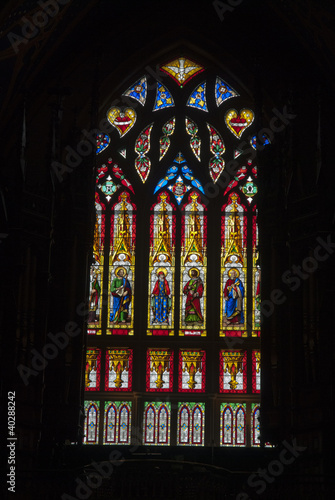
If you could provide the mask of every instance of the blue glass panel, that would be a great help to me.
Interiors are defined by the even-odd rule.
[[[216,78],[215,89],[215,95],[216,105],[219,107],[222,103],[223,102],[230,98],[237,96],[239,96],[239,94],[222,79],[219,77]]]
[[[207,107],[206,96],[206,82],[203,82],[202,84],[195,88],[193,92],[191,94],[187,102],[187,106],[193,107],[204,111],[208,111]]]
[[[157,91],[155,104],[153,110],[154,111],[174,106],[174,101],[172,96],[168,89],[159,82],[157,82]]]
[[[147,80],[145,76],[143,76],[143,77],[130,87],[129,88],[129,89],[122,95],[131,97],[135,99],[139,102],[144,106],[145,102],[146,102],[147,90]]]

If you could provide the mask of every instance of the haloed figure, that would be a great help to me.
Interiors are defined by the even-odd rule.
[[[157,324],[168,325],[168,317],[171,307],[171,303],[170,290],[168,282],[166,279],[167,270],[162,268],[157,271],[157,276],[158,278],[153,289],[152,294],[151,305],[153,313],[153,323]]]
[[[114,323],[124,323],[128,321],[129,308],[131,299],[131,287],[129,282],[127,278],[127,273],[125,267],[118,267],[115,272],[116,278],[114,278],[111,284],[111,293],[113,297],[113,309],[110,314],[110,321]]]
[[[224,314],[223,321],[224,326],[233,325],[244,323],[243,305],[244,291],[244,287],[242,282],[239,277],[239,270],[235,268],[231,268],[228,272],[228,278],[224,288],[225,310]]]
[[[189,324],[202,324],[204,320],[202,315],[201,308],[200,300],[203,295],[204,289],[203,283],[200,277],[199,269],[195,268],[191,268],[189,272],[190,279],[184,287],[183,292],[186,296],[185,313],[185,322]]]

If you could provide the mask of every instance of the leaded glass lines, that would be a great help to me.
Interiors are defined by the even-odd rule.
[[[101,133],[97,137],[97,152],[96,189],[93,249],[91,262],[86,356],[84,442],[89,444],[131,445],[131,421],[135,422],[133,438],[140,426],[142,445],[205,446],[215,441],[214,446],[260,446],[259,414],[260,386],[260,323],[261,271],[258,251],[257,198],[257,168],[250,158],[261,139],[255,136],[254,119],[250,98],[237,92],[223,77],[186,57],[179,56],[165,64],[157,64],[161,75],[140,73],[124,86],[120,106],[110,105],[107,115],[110,137]],[[223,337],[247,337],[243,345],[221,342]],[[238,159],[233,174],[224,164],[234,157]],[[243,143],[253,146],[244,150]],[[220,438],[217,432],[220,420]]]

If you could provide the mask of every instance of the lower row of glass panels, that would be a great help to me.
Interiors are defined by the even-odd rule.
[[[107,444],[130,445],[132,440],[132,401],[100,401],[86,400],[85,405],[84,438],[84,444]],[[250,413],[250,427],[247,422],[247,403],[220,403],[220,446],[227,446],[246,447],[249,442],[251,446],[260,446],[260,404],[251,402],[249,409]],[[177,407],[177,434],[176,445],[205,446],[205,403],[199,402],[178,402]],[[143,432],[140,439],[144,445],[170,445],[171,416],[171,402],[145,402],[143,416]],[[249,427],[250,436],[246,436]]]

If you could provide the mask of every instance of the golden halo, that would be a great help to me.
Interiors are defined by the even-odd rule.
[[[188,273],[191,278],[192,278],[192,275],[191,274],[193,270],[196,271],[197,275],[196,277],[199,277],[200,272],[198,271],[200,270],[194,267],[190,269]]]
[[[168,271],[167,270],[166,268],[161,267],[157,269],[156,273],[157,277],[161,272],[165,275],[163,276],[166,276]]]
[[[233,270],[236,271],[237,277],[238,278],[240,274],[240,271],[236,268],[231,268],[230,270],[229,268],[228,275],[230,277],[231,277],[231,273]]]
[[[122,269],[124,272],[125,277],[127,275],[127,271],[126,268],[122,266],[118,266],[115,270],[114,274],[116,275],[114,276],[118,276],[118,271]]]

